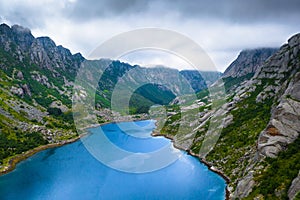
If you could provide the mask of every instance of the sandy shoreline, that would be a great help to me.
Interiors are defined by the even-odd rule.
[[[27,159],[28,158],[41,151],[51,148],[59,147],[68,144],[72,143],[77,141],[88,134],[88,132],[87,132],[76,137],[65,141],[62,141],[58,143],[53,143],[37,147],[33,149],[29,150],[22,154],[17,155],[9,160],[9,165],[3,168],[0,172],[0,176],[8,173],[14,170],[15,169],[17,164],[22,161]],[[164,137],[172,141],[174,147],[178,149],[186,152],[190,155],[198,158],[201,163],[205,164],[208,168],[210,170],[215,173],[219,175],[225,180],[227,184],[230,182],[230,179],[221,171],[213,167],[210,163],[203,159],[197,154],[194,153],[190,150],[184,149],[174,143],[174,140],[172,136],[165,135],[157,132],[153,132],[152,131],[151,136],[155,137],[160,136]],[[107,122],[95,125],[85,128],[86,129],[93,128],[101,126],[112,123],[127,122],[129,121],[118,121],[116,122]],[[227,187],[226,188],[226,200],[230,199],[230,193]],[[146,119],[142,119],[138,120],[132,120],[135,121],[139,121],[148,120]]]

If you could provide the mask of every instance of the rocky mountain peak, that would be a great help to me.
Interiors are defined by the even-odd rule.
[[[300,33],[293,35],[288,41],[288,45],[292,47],[299,46],[300,40]]]
[[[241,77],[248,74],[252,73],[254,74],[269,57],[275,53],[278,49],[276,48],[259,48],[257,49],[249,49],[241,51],[236,60],[230,64],[230,66],[225,70],[223,78],[224,77]]]
[[[30,34],[31,36],[31,32],[30,29],[23,27],[19,25],[13,25],[11,28],[12,32],[19,34],[21,33],[29,35]]]
[[[47,37],[43,36],[45,37],[40,37],[36,38],[37,42],[45,49],[49,49],[50,50],[56,48],[56,45],[54,41],[48,37]]]
[[[0,25],[0,33],[1,35],[5,34],[9,34],[7,33],[11,32],[11,30],[9,26],[6,24],[4,23]]]
[[[34,39],[34,37],[31,33],[31,31],[27,28],[25,28],[21,26],[18,25],[14,25],[11,27],[11,31],[13,35],[14,41],[20,46],[22,50],[28,49],[31,45]]]

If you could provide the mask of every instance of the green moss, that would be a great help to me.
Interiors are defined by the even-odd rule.
[[[300,192],[298,192],[294,199],[295,200],[300,200]]]

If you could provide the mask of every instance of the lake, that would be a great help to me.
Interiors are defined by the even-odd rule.
[[[225,191],[226,183],[224,179],[217,174],[211,171],[196,158],[182,151],[177,150],[172,146],[171,141],[162,137],[151,137],[151,133],[155,126],[155,120],[143,120],[145,121],[131,122],[113,123],[94,128],[89,129],[90,134],[75,142],[64,146],[45,150],[38,153],[26,160],[18,164],[15,170],[7,174],[0,177],[0,200],[28,199],[32,200],[39,199],[47,200],[60,199],[120,199],[124,200],[129,199],[211,199],[225,199]],[[107,158],[114,158],[124,154],[114,152],[116,151],[125,152],[133,156],[134,159],[123,159],[117,160]],[[105,137],[115,149],[113,153],[109,146],[107,147],[98,140]],[[149,160],[142,162],[144,158]]]

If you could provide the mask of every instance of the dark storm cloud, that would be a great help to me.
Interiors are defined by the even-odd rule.
[[[139,14],[147,10],[148,3],[151,3],[151,1],[139,0],[79,0],[72,4],[66,11],[68,13],[69,17],[73,17],[77,20],[84,20],[93,19],[99,17],[106,17],[126,15],[132,15]]]
[[[82,0],[74,3],[72,7],[69,8],[68,12],[69,16],[78,19],[84,20],[97,17],[124,16],[132,15],[149,12],[150,13],[155,13],[157,18],[161,16],[166,15],[171,12],[176,12],[183,18],[187,19],[190,18],[209,18],[240,23],[252,23],[256,21],[261,22],[274,21],[278,22],[280,21],[289,20],[291,22],[297,22],[300,17],[300,0],[253,0],[249,1],[233,0],[222,0],[218,1],[214,0],[200,0],[196,1],[178,0],[166,0],[162,1],[158,0],[154,0],[150,1],[146,0],[88,0],[84,1]]]
[[[253,0],[249,1],[235,0],[154,0],[73,0],[62,0],[60,1],[47,1],[40,3],[37,1],[31,4],[25,1],[0,1],[0,14],[1,18],[33,28],[39,26],[43,26],[47,18],[60,16],[74,22],[99,19],[104,18],[115,18],[119,17],[125,19],[129,16],[135,16],[142,19],[147,14],[157,20],[163,19],[163,17],[175,13],[183,20],[197,19],[224,21],[224,22],[245,24],[252,23],[274,23],[299,24],[300,14],[300,0]]]
[[[298,20],[300,15],[300,0],[252,0],[248,1],[236,0],[232,0],[208,1],[187,1],[175,0],[173,4],[170,3],[172,9],[178,10],[183,16],[190,17],[203,17],[207,16],[213,18],[218,18],[222,20],[227,20],[235,22],[252,22],[258,20],[277,21],[281,19],[291,19]]]

